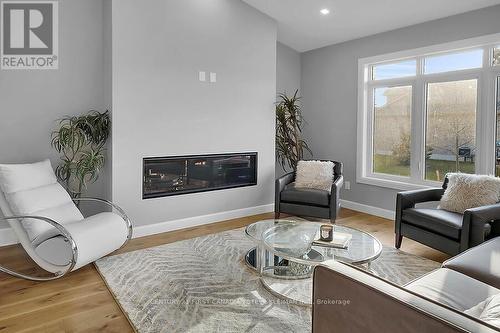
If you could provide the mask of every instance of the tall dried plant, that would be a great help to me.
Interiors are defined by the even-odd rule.
[[[276,157],[285,172],[287,168],[295,170],[299,160],[303,159],[305,151],[312,153],[307,143],[302,138],[302,126],[304,122],[301,109],[300,99],[297,95],[299,90],[296,90],[293,96],[290,97],[283,93],[278,95],[278,101],[276,105]]]

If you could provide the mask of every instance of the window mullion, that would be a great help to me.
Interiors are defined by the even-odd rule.
[[[423,57],[417,57],[417,77],[413,87],[413,99],[412,122],[412,138],[411,142],[412,151],[411,174],[412,181],[418,183],[423,180],[423,168],[425,167],[423,157],[425,154],[425,138],[424,134],[425,124],[425,107],[424,96],[425,94],[424,83],[422,79],[423,67]]]

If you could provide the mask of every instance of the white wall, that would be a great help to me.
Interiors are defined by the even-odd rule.
[[[59,2],[59,70],[24,70],[0,71],[0,163],[22,163],[38,161],[50,157],[54,166],[58,163],[58,154],[50,147],[50,135],[57,125],[57,120],[63,116],[83,113],[91,109],[104,110],[103,93],[103,33],[102,0],[65,0]],[[99,196],[103,195],[103,181],[91,186],[90,193]]]
[[[273,204],[274,187],[274,106],[276,87],[276,23],[268,17],[239,1],[229,0],[153,0],[146,2],[130,0],[118,0],[112,2],[112,68],[113,140],[112,199],[124,208],[137,226],[175,220],[257,206]],[[142,157],[246,151],[258,151],[258,186],[142,200]],[[218,83],[214,84],[198,82],[198,70],[217,72]]]
[[[356,161],[357,73],[357,63],[360,58],[415,48],[500,32],[500,5],[471,12],[384,33],[307,52],[302,54],[302,91],[305,112],[304,116],[307,121],[306,134],[316,158],[327,158],[345,162],[345,179],[351,182],[351,191],[342,190],[342,198],[352,201],[380,208],[392,210],[395,208],[395,200],[396,190],[355,183]]]
[[[298,89],[300,95],[301,75],[301,54],[293,49],[279,42],[277,43],[276,74],[277,72],[276,81],[276,94],[285,93],[291,95]]]
[[[276,94],[284,93],[290,96],[294,94],[297,89],[299,90],[299,94],[300,96],[301,74],[301,54],[293,49],[283,44],[278,42],[277,45],[276,70]],[[277,162],[275,167],[276,177],[282,176],[285,172],[279,163]]]

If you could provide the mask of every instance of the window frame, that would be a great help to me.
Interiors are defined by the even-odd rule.
[[[495,34],[410,50],[358,59],[358,66],[357,161],[356,166],[356,181],[360,183],[390,188],[400,190],[406,190],[439,186],[441,182],[425,180],[425,152],[427,108],[427,83],[444,82],[472,79],[477,79],[476,134],[476,144],[475,165],[476,173],[483,174],[495,174],[496,112],[488,112],[495,109],[496,103],[496,79],[500,74],[500,65],[493,66],[493,49],[500,45],[500,34]],[[374,104],[373,94],[374,89],[395,86],[412,86],[411,135],[411,148],[410,177],[373,173],[373,126]],[[424,62],[426,57],[431,56],[451,54],[474,49],[483,49],[483,66],[478,68],[457,70],[438,73],[424,74]],[[373,66],[398,62],[416,59],[416,75],[389,79],[373,80],[371,76]]]

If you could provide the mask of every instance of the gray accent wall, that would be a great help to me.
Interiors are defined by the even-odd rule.
[[[129,214],[135,225],[143,225],[164,222],[246,208],[272,204],[274,188],[274,107],[276,87],[276,42],[277,30],[275,21],[240,1],[228,0],[209,1],[203,0],[174,1],[154,0],[145,2],[133,0],[118,0],[112,2],[112,85],[113,135],[112,198]],[[248,187],[142,200],[142,157],[235,152],[258,151],[258,185]],[[199,82],[198,71],[217,72],[217,83]]]
[[[0,70],[0,163],[28,163],[50,158],[54,167],[58,162],[58,154],[50,147],[50,135],[57,125],[57,120],[65,115],[76,115],[92,109],[105,110],[103,87],[103,31],[102,0],[65,0],[59,2],[59,70]],[[89,188],[90,195],[103,196],[103,179]]]
[[[298,89],[300,95],[301,75],[301,54],[293,49],[283,44],[278,42],[277,45],[276,68],[276,94],[285,93],[288,95],[292,95]],[[282,176],[285,172],[279,163],[276,163],[276,177]]]
[[[359,203],[394,211],[396,190],[356,183],[357,108],[358,70],[358,59],[371,56],[437,44],[500,32],[500,5],[404,28],[311,51],[302,54],[302,91],[306,122],[306,135],[317,158],[333,159],[345,162],[345,179],[351,182],[351,190],[342,190],[342,198]]]

